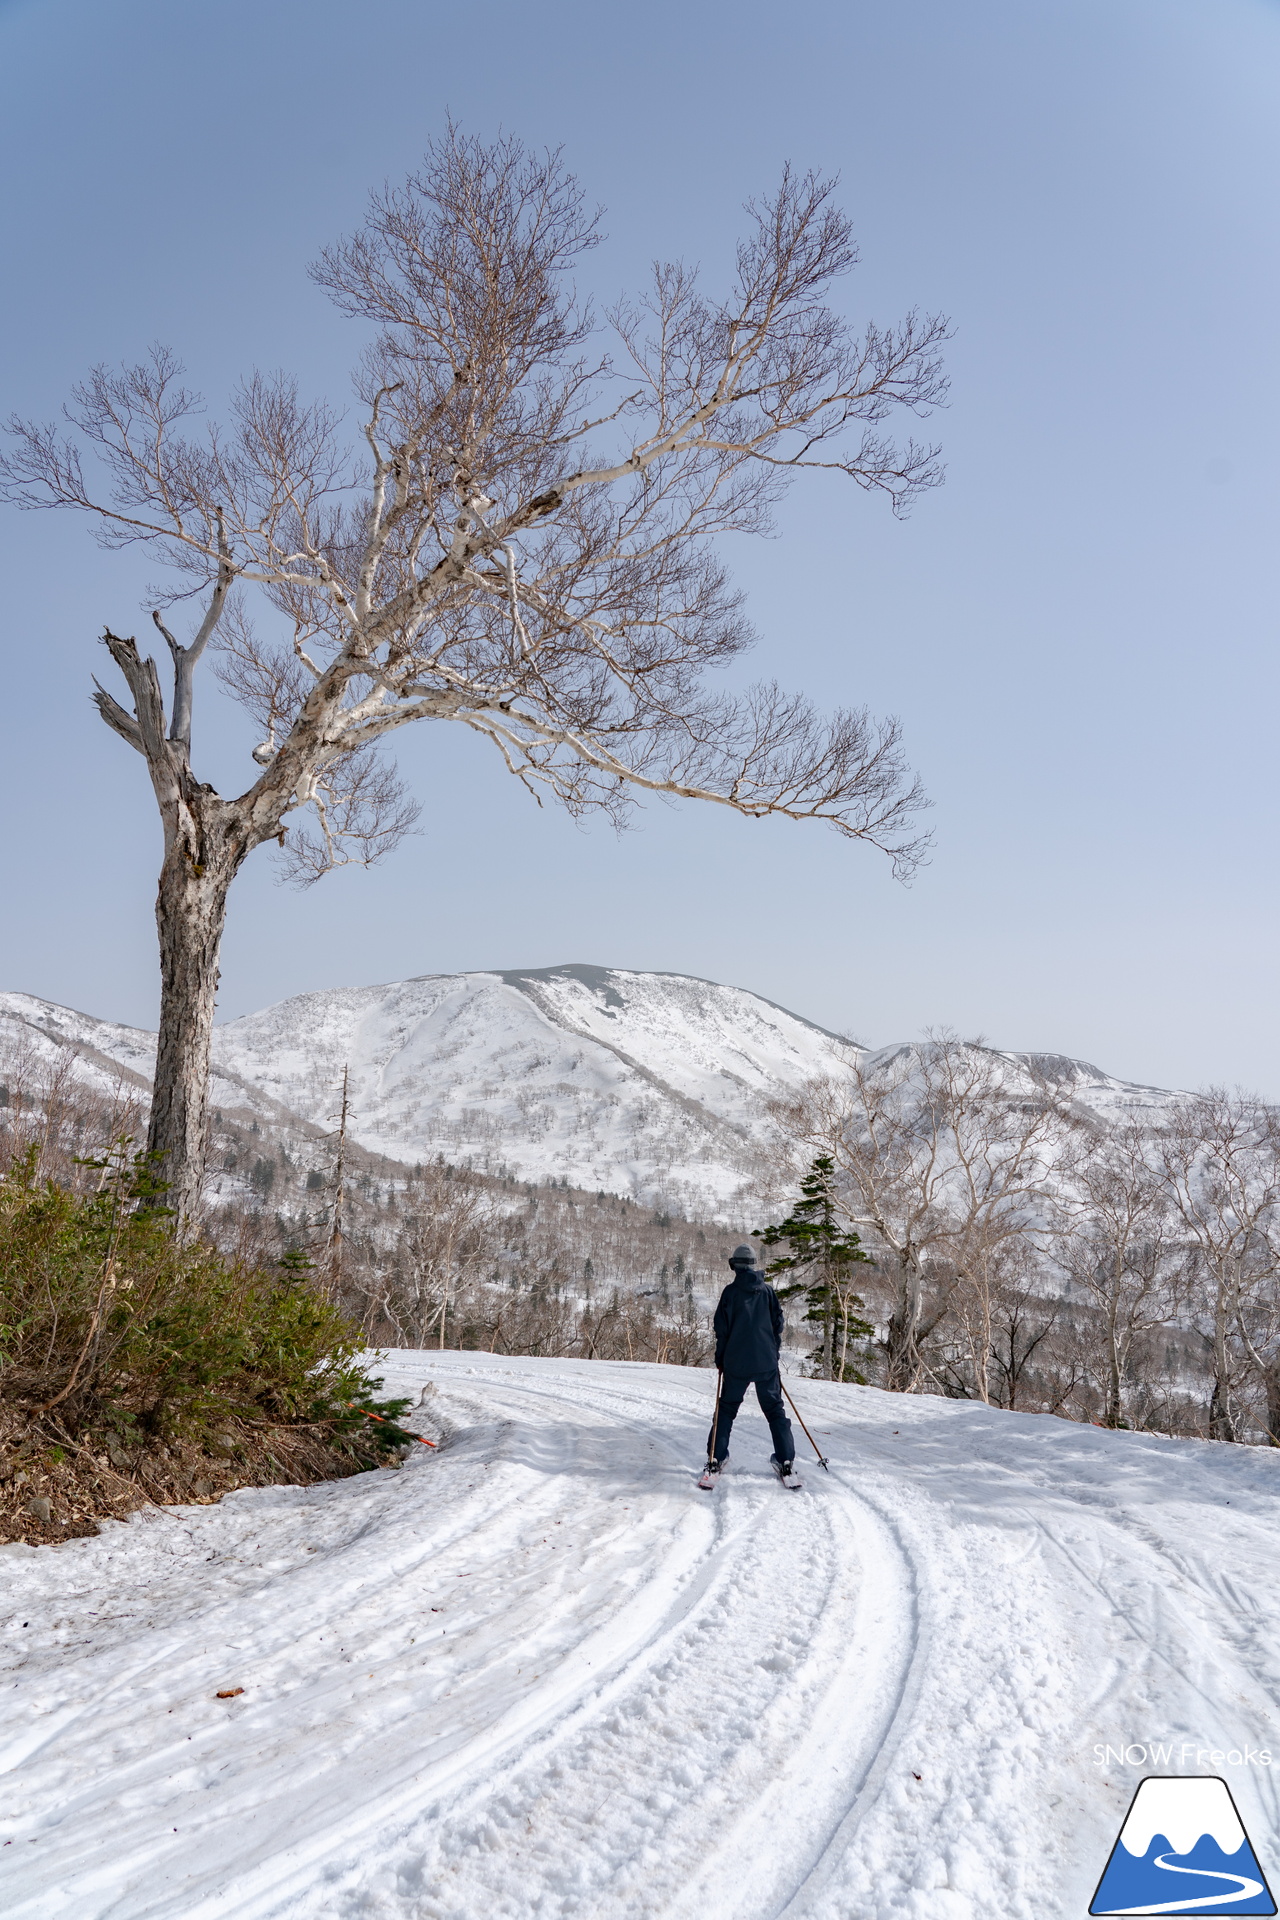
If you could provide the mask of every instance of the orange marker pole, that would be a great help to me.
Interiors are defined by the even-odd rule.
[[[359,1408],[353,1403],[347,1403],[350,1409],[363,1412],[365,1416],[382,1424],[396,1424],[389,1421],[383,1416],[378,1415],[366,1409]],[[408,1437],[432,1448],[437,1448],[437,1443],[417,1434],[408,1434]],[[408,1433],[407,1429],[402,1428],[398,1430]]]

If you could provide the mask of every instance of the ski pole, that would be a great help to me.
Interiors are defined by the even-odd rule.
[[[827,1459],[823,1456],[814,1439],[798,1410],[795,1403],[780,1376],[780,1384],[790,1406],[811,1444],[824,1471],[829,1471]]]
[[[712,1428],[707,1451],[709,1463],[714,1457],[714,1448],[718,1430],[718,1415],[723,1377],[722,1370],[717,1371],[717,1390]]]
[[[396,1425],[384,1417],[365,1409],[357,1407],[355,1403],[347,1403],[350,1410],[363,1412],[367,1417],[382,1424]],[[400,1428],[396,1430],[406,1433],[406,1436],[432,1448],[436,1448],[438,1443],[419,1435],[409,1433],[407,1429]]]

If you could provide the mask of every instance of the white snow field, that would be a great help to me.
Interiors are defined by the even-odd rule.
[[[387,1386],[427,1396],[417,1422],[444,1442],[405,1465],[319,1488],[242,1491],[219,1506],[155,1511],[83,1542],[0,1551],[2,1800],[0,1910],[7,1920],[499,1920],[500,1915],[682,1920],[961,1920],[1084,1915],[1138,1780],[1146,1773],[1223,1774],[1267,1874],[1280,1880],[1276,1778],[1262,1756],[1280,1761],[1280,1457],[1260,1450],[1099,1431],[1067,1422],[849,1387],[791,1383],[832,1464],[790,1494],[769,1474],[767,1428],[750,1398],[733,1437],[733,1471],[712,1495],[695,1490],[715,1384],[711,1372],[661,1367],[398,1351],[385,1356]]]

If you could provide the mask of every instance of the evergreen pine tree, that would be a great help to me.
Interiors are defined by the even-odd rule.
[[[757,1236],[770,1248],[786,1243],[791,1252],[772,1261],[765,1271],[771,1280],[789,1273],[796,1276],[791,1283],[777,1288],[780,1299],[802,1296],[807,1302],[806,1320],[820,1330],[819,1343],[810,1357],[819,1377],[863,1384],[866,1378],[851,1361],[850,1344],[870,1336],[875,1328],[860,1314],[865,1303],[852,1287],[852,1273],[858,1263],[871,1264],[855,1231],[842,1232],[836,1218],[833,1160],[819,1155],[800,1184],[801,1196],[784,1222],[762,1229]]]

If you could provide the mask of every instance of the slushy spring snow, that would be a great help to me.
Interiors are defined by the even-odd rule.
[[[87,1541],[1,1551],[3,1800],[0,1913],[21,1920],[486,1920],[525,1915],[678,1920],[978,1920],[1083,1916],[1143,1774],[1223,1775],[1268,1878],[1280,1879],[1280,1600],[1280,1458],[1274,1452],[1093,1429],[1058,1419],[793,1379],[790,1383],[832,1466],[804,1465],[805,1491],[785,1492],[769,1472],[767,1430],[750,1396],[734,1432],[731,1473],[711,1495],[695,1489],[715,1392],[711,1371],[399,1350],[384,1357],[387,1387],[425,1397],[413,1422],[443,1443],[403,1466],[312,1489],[243,1490],[217,1506],[149,1512]]]

